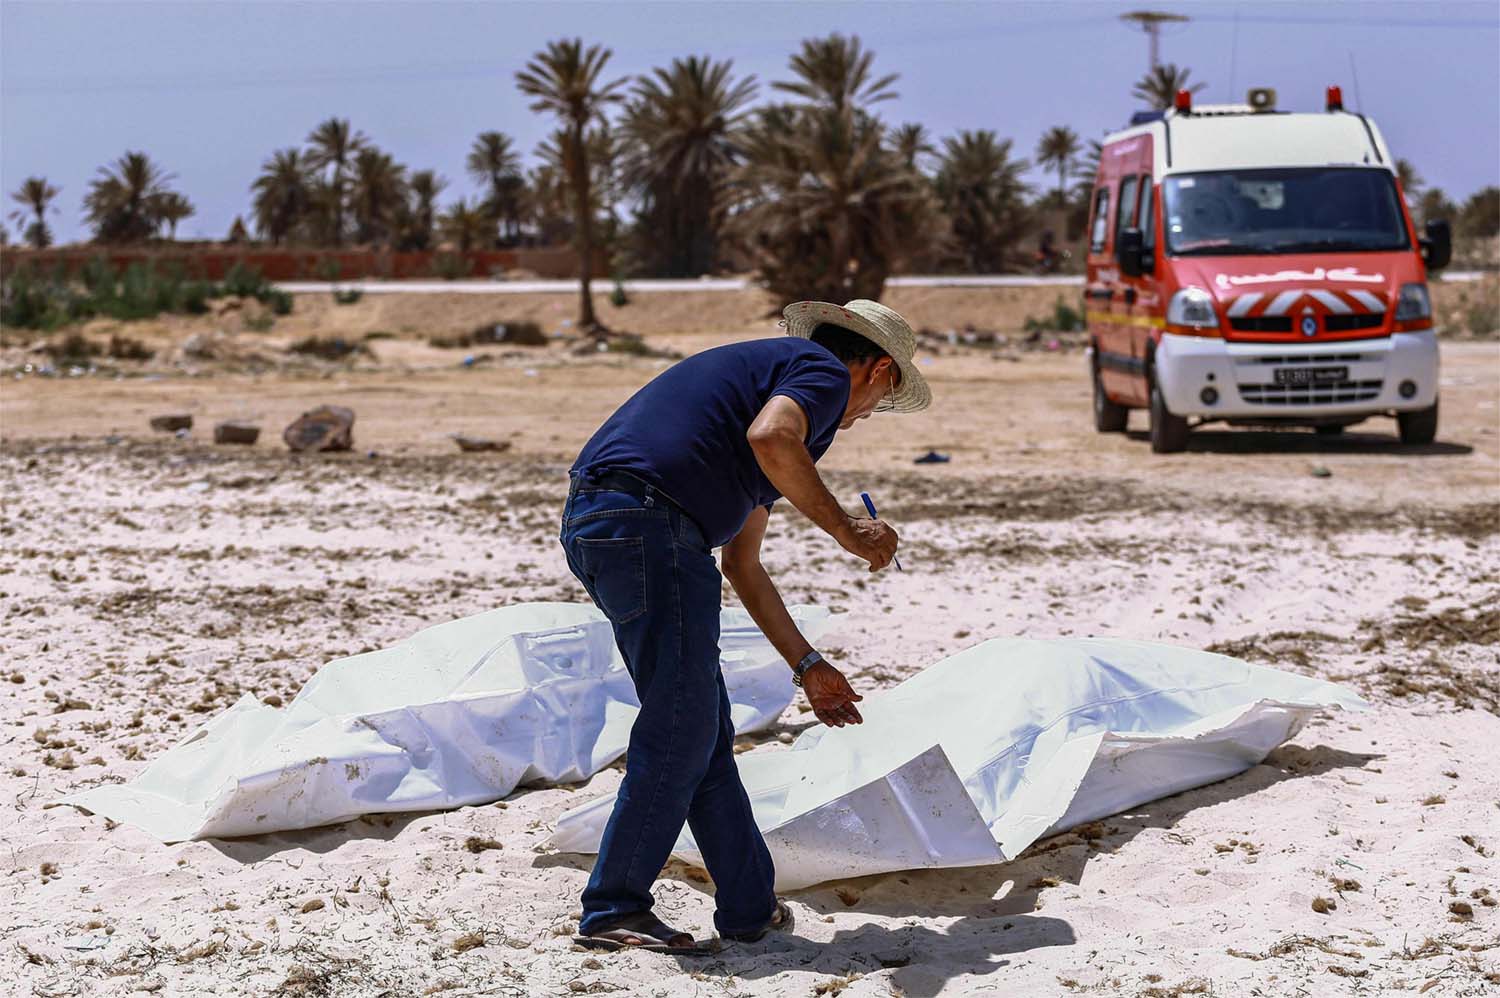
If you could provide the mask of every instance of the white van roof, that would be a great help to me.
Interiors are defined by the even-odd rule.
[[[1347,112],[1311,113],[1252,112],[1247,108],[1232,106],[1205,106],[1187,115],[1168,110],[1163,118],[1108,135],[1104,146],[1140,135],[1153,136],[1154,175],[1159,178],[1168,174],[1233,169],[1340,165],[1380,167],[1394,172],[1394,163],[1375,124],[1359,114]]]

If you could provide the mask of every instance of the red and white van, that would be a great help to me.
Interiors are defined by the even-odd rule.
[[[1451,253],[1448,223],[1434,220],[1420,239],[1408,214],[1392,157],[1373,121],[1343,109],[1339,87],[1330,87],[1325,113],[1278,113],[1271,90],[1251,91],[1251,104],[1194,108],[1185,90],[1170,111],[1139,113],[1129,128],[1109,136],[1103,146],[1091,209],[1085,294],[1096,428],[1103,433],[1124,431],[1130,408],[1148,409],[1153,451],[1183,450],[1191,427],[1203,423],[1310,426],[1330,435],[1373,415],[1395,416],[1403,443],[1424,444],[1435,438],[1438,410],[1438,357],[1425,269],[1445,265]]]

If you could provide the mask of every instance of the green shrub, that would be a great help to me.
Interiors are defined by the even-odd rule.
[[[621,280],[616,278],[611,292],[610,299],[611,303],[616,307],[624,307],[628,305],[630,300],[628,295]]]
[[[38,277],[29,265],[22,265],[0,284],[0,326],[34,329],[53,329],[67,321],[66,289],[53,282]]]
[[[149,360],[154,356],[154,352],[148,348],[140,340],[115,334],[110,339],[106,352],[110,358],[143,361]]]
[[[341,305],[350,305],[359,302],[363,296],[363,292],[357,288],[347,288],[333,290],[333,298],[336,304]]]
[[[264,281],[257,270],[236,262],[220,286],[198,278],[188,278],[180,265],[154,266],[142,261],[132,262],[121,274],[103,256],[91,258],[72,279],[60,263],[48,277],[40,276],[28,266],[21,267],[0,285],[0,323],[10,327],[48,330],[98,316],[128,321],[150,318],[165,312],[203,314],[209,311],[209,299],[229,294],[256,298],[277,316],[292,312],[292,296]]]
[[[314,356],[329,360],[340,360],[356,354],[369,353],[368,348],[359,342],[345,339],[340,336],[326,338],[314,336],[309,336],[292,343],[288,348],[291,353]]]
[[[259,297],[268,290],[269,286],[257,268],[237,260],[227,271],[221,286],[223,294],[240,297]]]
[[[209,308],[208,302],[215,289],[212,284],[199,280],[190,280],[182,283],[178,288],[172,311],[195,315],[208,313]]]
[[[1494,303],[1480,302],[1467,309],[1466,318],[1466,325],[1469,332],[1475,336],[1486,336],[1500,330],[1500,308]]]
[[[293,309],[293,299],[290,293],[280,289],[268,287],[261,294],[257,296],[259,301],[269,307],[275,315],[282,316],[290,314]]]
[[[432,274],[445,280],[455,280],[470,276],[473,266],[472,261],[462,254],[444,251],[436,254],[431,261]]]
[[[540,325],[531,321],[524,320],[485,324],[479,326],[467,333],[452,335],[433,334],[428,340],[430,345],[440,348],[464,348],[485,344],[501,344],[515,346],[546,346],[547,338]]]
[[[342,271],[341,264],[337,259],[330,257],[324,257],[317,262],[314,268],[314,274],[318,279],[328,282],[335,282],[340,278]]]
[[[607,352],[637,356],[652,356],[653,352],[643,339],[637,336],[629,335],[611,336],[607,341]]]
[[[103,353],[103,348],[80,333],[73,332],[57,340],[49,341],[44,347],[45,352],[58,364],[84,364]]]
[[[1055,329],[1065,332],[1077,331],[1083,328],[1083,318],[1079,311],[1067,304],[1060,295],[1055,301],[1053,313],[1053,321]]]

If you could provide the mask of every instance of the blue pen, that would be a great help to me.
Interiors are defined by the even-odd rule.
[[[860,496],[867,511],[872,519],[879,519],[875,506],[869,494],[863,491]],[[893,556],[893,560],[896,567],[899,571],[904,571],[898,557]]]

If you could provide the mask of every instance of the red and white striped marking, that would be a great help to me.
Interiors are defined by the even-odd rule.
[[[1279,316],[1289,314],[1299,307],[1316,303],[1322,312],[1334,314],[1358,314],[1381,313],[1387,310],[1387,303],[1379,296],[1367,290],[1300,289],[1278,292],[1259,308],[1268,297],[1264,292],[1248,292],[1235,298],[1227,309],[1228,317],[1235,318],[1254,316]]]

